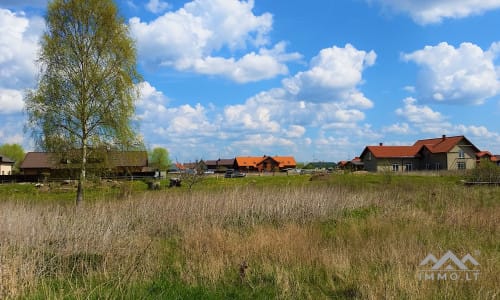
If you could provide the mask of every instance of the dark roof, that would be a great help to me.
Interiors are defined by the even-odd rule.
[[[235,161],[235,159],[234,158],[228,159],[220,159],[220,158],[216,161],[218,161],[218,165],[221,166],[233,166]]]
[[[9,164],[13,164],[16,162],[6,156],[0,154],[0,163]]]
[[[20,169],[47,169],[52,168],[55,164],[57,160],[55,160],[55,156],[53,153],[37,152],[28,152],[20,166]]]
[[[147,151],[109,151],[107,156],[109,167],[144,167],[148,165]],[[56,153],[38,152],[28,152],[20,166],[20,169],[50,169],[57,168],[61,159],[62,155]]]

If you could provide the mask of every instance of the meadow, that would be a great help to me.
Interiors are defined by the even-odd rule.
[[[493,186],[464,186],[457,175],[432,176],[426,175],[395,176],[388,174],[333,174],[326,176],[270,176],[227,179],[214,177],[206,179],[190,188],[163,188],[157,191],[148,191],[144,182],[99,184],[90,184],[83,206],[74,207],[74,187],[52,185],[50,189],[38,189],[31,185],[8,184],[0,185],[0,299],[15,299],[458,299],[499,299],[500,292],[500,188]],[[430,252],[439,258],[450,250],[460,259],[470,253],[478,262],[479,275],[475,278],[421,280],[418,276],[421,262]]]

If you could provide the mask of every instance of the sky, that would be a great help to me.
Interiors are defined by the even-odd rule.
[[[136,103],[136,119],[147,148],[162,147],[168,149],[172,160],[182,162],[242,156],[294,156],[299,162],[348,160],[360,155],[366,145],[410,145],[419,139],[464,135],[480,149],[500,155],[500,4],[500,0],[334,0],[285,1],[253,0],[196,0],[190,1],[124,0],[116,2],[136,44],[138,69],[144,81],[137,85],[142,94]],[[0,0],[0,144],[19,143],[28,151],[37,150],[29,134],[24,130],[23,94],[36,87],[38,68],[36,61],[40,37],[44,31],[47,0]]]

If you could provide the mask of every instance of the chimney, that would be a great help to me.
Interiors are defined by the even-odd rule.
[[[383,143],[381,142],[380,141],[379,146],[383,146]]]
[[[443,134],[442,137],[443,142],[446,138],[446,135]]]

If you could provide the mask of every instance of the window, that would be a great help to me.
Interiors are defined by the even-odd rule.
[[[460,170],[464,170],[466,169],[466,165],[465,162],[457,162],[457,168]]]
[[[399,171],[399,164],[393,164],[392,167],[392,171],[396,172]]]
[[[465,153],[461,148],[458,153],[458,158],[463,159],[465,158]]]
[[[370,160],[372,159],[372,153],[370,152],[368,152],[368,156],[367,160],[371,161]]]
[[[405,166],[405,171],[408,172],[412,171],[412,163],[406,163]]]

